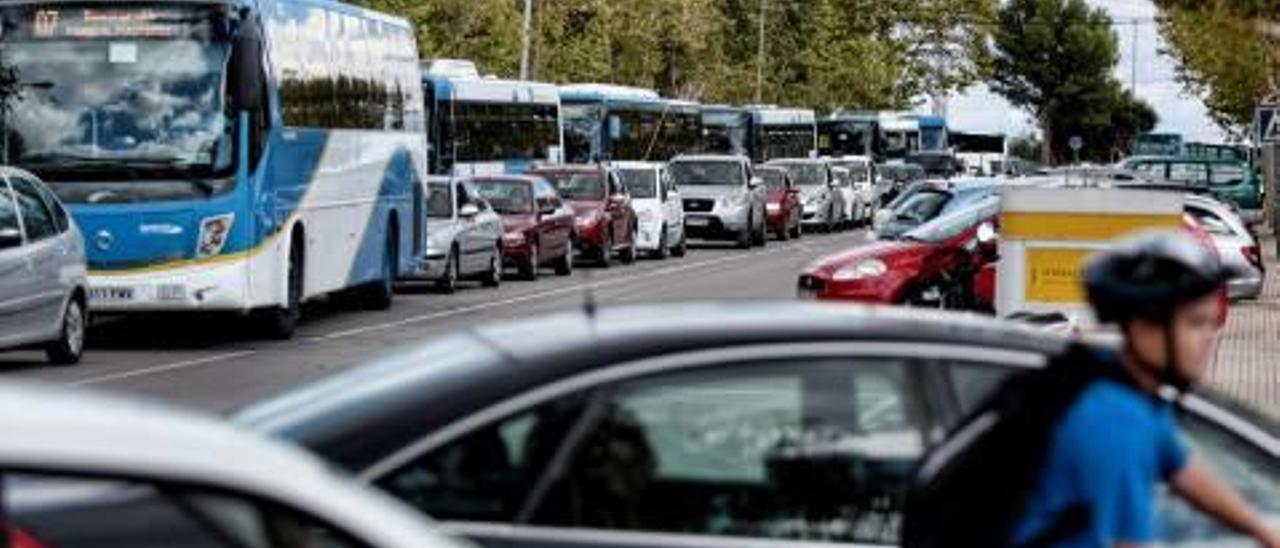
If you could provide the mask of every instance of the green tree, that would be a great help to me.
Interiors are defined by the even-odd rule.
[[[1011,0],[1000,8],[995,34],[994,71],[991,88],[1015,105],[1029,110],[1039,122],[1043,134],[1042,163],[1049,164],[1064,157],[1065,143],[1070,138],[1056,127],[1071,116],[1080,114],[1079,107],[1111,102],[1109,89],[1115,79],[1110,73],[1117,61],[1117,41],[1110,27],[1111,20],[1103,9],[1091,9],[1083,0]]]
[[[425,59],[442,58],[460,58],[473,60],[487,73],[510,75],[518,70],[520,50],[520,11],[513,0],[356,0],[361,4],[370,8],[399,15],[408,19],[414,26],[421,57]]]

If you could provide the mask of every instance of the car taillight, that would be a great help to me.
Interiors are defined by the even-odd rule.
[[[1254,245],[1242,247],[1241,252],[1248,261],[1254,266],[1260,268],[1262,267],[1262,260],[1259,246]]]

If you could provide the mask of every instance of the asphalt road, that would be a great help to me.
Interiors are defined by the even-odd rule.
[[[866,242],[861,231],[827,235],[810,234],[798,241],[771,241],[767,247],[744,251],[720,244],[695,245],[684,259],[642,260],[632,266],[618,264],[607,270],[583,265],[570,277],[558,277],[545,269],[537,282],[508,280],[497,290],[466,282],[454,295],[439,294],[424,286],[401,287],[392,311],[372,312],[332,308],[323,302],[311,305],[297,336],[287,343],[253,340],[240,316],[164,316],[145,318],[111,319],[93,326],[84,362],[67,368],[47,366],[38,352],[0,353],[0,376],[105,389],[223,413],[341,369],[367,363],[398,348],[469,326],[580,307],[590,290],[599,305],[711,300],[794,299],[796,276],[802,268],[821,255]]]

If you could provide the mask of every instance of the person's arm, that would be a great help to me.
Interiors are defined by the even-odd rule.
[[[1197,457],[1192,456],[1185,467],[1174,474],[1170,481],[1171,487],[1181,496],[1197,508],[1229,526],[1256,539],[1264,546],[1271,548],[1280,548],[1280,537],[1264,524],[1248,503],[1230,486]]]

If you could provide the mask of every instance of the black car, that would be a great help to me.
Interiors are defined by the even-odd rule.
[[[806,303],[744,304],[604,309],[477,328],[418,346],[246,410],[236,421],[301,444],[445,523],[448,529],[492,547],[595,546],[797,546],[793,541],[886,544],[896,543],[904,489],[918,458],[1003,378],[1041,365],[1066,342],[1042,332],[973,317]],[[1182,424],[1193,445],[1269,516],[1280,512],[1280,439],[1203,398],[1184,399]],[[1231,537],[1168,497],[1160,502],[1166,541],[1190,542]]]

